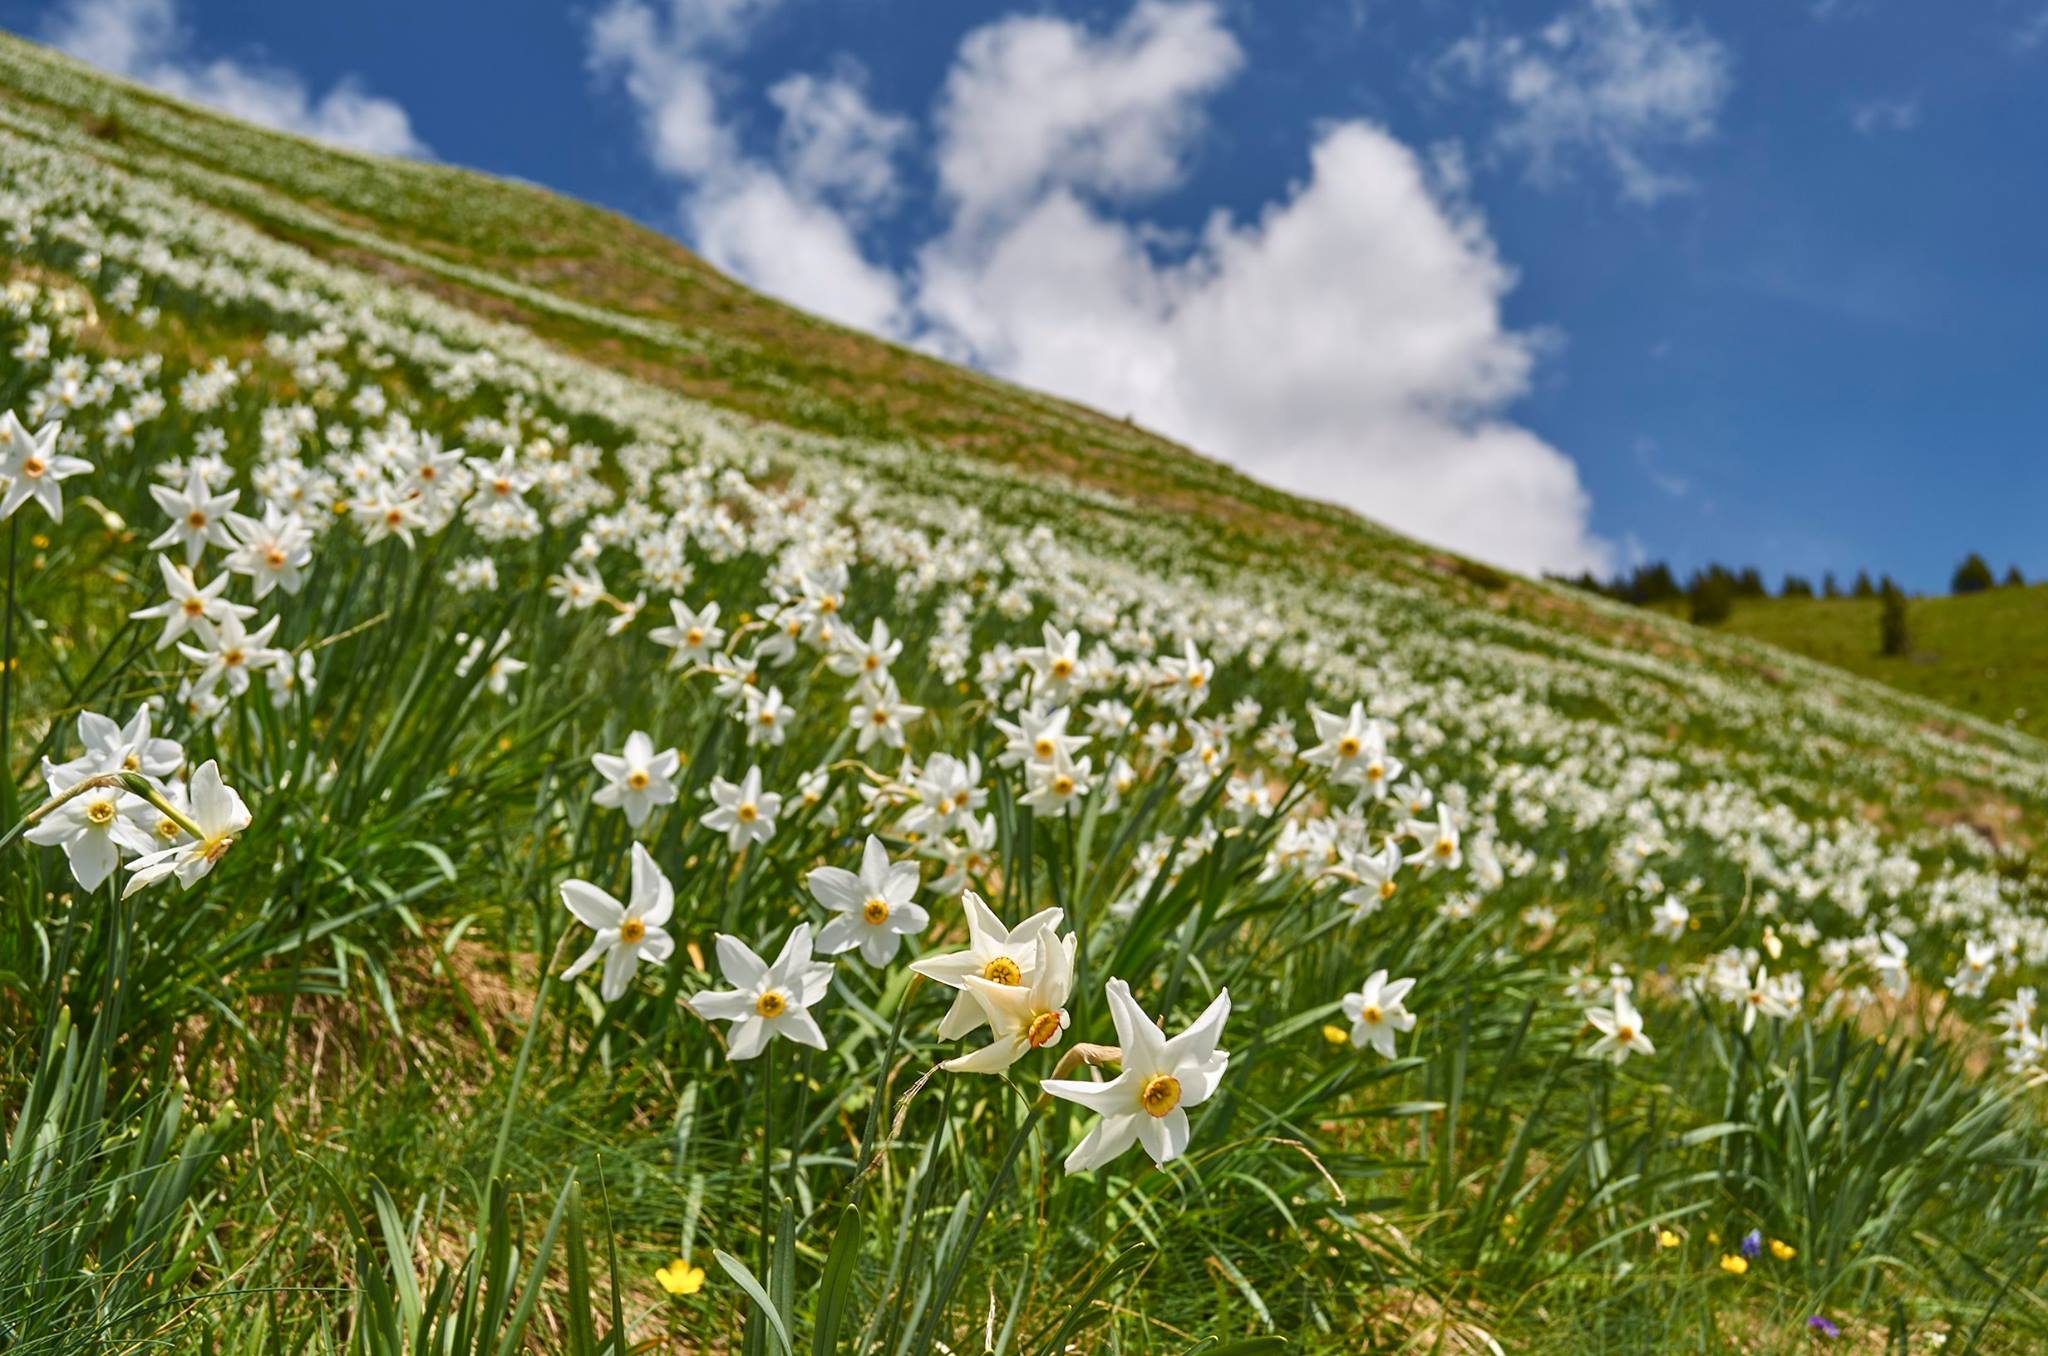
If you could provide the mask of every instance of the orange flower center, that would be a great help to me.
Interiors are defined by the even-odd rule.
[[[1164,1117],[1178,1106],[1181,1098],[1181,1087],[1177,1078],[1167,1074],[1156,1074],[1142,1083],[1139,1099],[1144,1110],[1155,1118]]]

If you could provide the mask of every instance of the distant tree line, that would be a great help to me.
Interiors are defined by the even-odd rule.
[[[1668,564],[1658,561],[1641,564],[1604,582],[1589,571],[1577,576],[1551,576],[1558,580],[1601,595],[1644,607],[1685,600],[1696,621],[1724,620],[1735,600],[1774,596],[1761,571],[1753,566],[1734,568],[1716,562],[1694,571],[1682,583]],[[1868,570],[1859,570],[1845,591],[1834,572],[1824,572],[1817,587],[1808,576],[1787,572],[1775,594],[1784,598],[1880,598],[1888,591],[1904,593],[1888,575],[1880,575],[1874,582]],[[1950,591],[1959,595],[2006,587],[2021,587],[2026,581],[2020,567],[2012,564],[2001,581],[1981,554],[1973,552],[1954,570]]]
[[[1692,572],[1682,584],[1668,564],[1660,561],[1641,564],[1604,582],[1589,571],[1576,577],[1552,576],[1575,587],[1640,606],[1655,606],[1684,601],[1688,618],[1696,624],[1713,625],[1727,620],[1737,600],[1769,598],[1772,592],[1757,567],[1732,568],[1715,562]],[[1809,577],[1786,573],[1775,596],[1786,598],[1876,598],[1880,600],[1880,649],[1885,655],[1905,655],[1911,648],[1904,590],[1887,574],[1874,581],[1867,570],[1859,570],[1845,591],[1832,571],[1822,574],[1818,589]],[[1951,579],[1951,592],[1959,596],[2004,587],[2023,587],[2026,581],[2018,565],[2011,565],[2001,581],[1981,554],[1972,551],[1957,567]]]

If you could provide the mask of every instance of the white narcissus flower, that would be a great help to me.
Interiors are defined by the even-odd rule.
[[[728,1058],[737,1062],[758,1056],[772,1037],[779,1035],[812,1048],[825,1049],[824,1035],[807,1010],[824,997],[835,972],[831,963],[813,961],[810,925],[806,922],[795,927],[772,965],[738,939],[722,933],[715,938],[720,971],[734,989],[701,993],[685,1001],[690,1009],[705,1019],[732,1022],[728,1037]]]
[[[1387,754],[1385,729],[1379,721],[1367,718],[1363,702],[1354,702],[1346,716],[1338,716],[1312,703],[1308,708],[1320,742],[1300,756],[1308,764],[1331,768],[1333,779],[1341,783],[1362,785],[1374,799],[1382,798],[1403,769],[1403,763]]]
[[[673,803],[679,795],[672,779],[680,766],[680,757],[674,748],[657,752],[648,733],[634,730],[628,737],[622,754],[593,753],[591,763],[607,782],[592,795],[595,805],[623,809],[631,829],[639,829],[657,806]]]
[[[186,487],[181,491],[159,485],[149,486],[149,493],[172,521],[170,526],[149,544],[150,550],[182,545],[188,566],[196,564],[208,544],[231,549],[237,545],[229,534],[227,516],[239,497],[239,491],[231,489],[221,494],[212,494],[199,467],[195,465],[190,471]]]
[[[673,624],[656,627],[650,633],[649,639],[672,650],[669,668],[679,669],[692,664],[709,664],[715,659],[727,633],[716,624],[720,613],[720,605],[716,602],[707,603],[701,611],[694,612],[680,600],[670,600]]]
[[[1049,1079],[1040,1084],[1045,1093],[1080,1104],[1101,1118],[1064,1162],[1067,1172],[1089,1171],[1119,1157],[1136,1140],[1157,1164],[1164,1164],[1182,1154],[1190,1137],[1186,1109],[1204,1103],[1215,1091],[1227,1066],[1228,1053],[1215,1049],[1231,1007],[1228,991],[1221,991],[1199,1018],[1181,1034],[1166,1040],[1138,1006],[1124,980],[1112,978],[1104,987],[1121,1047],[1121,1073],[1107,1082]]]
[[[1353,906],[1353,921],[1363,920],[1375,913],[1397,893],[1398,884],[1395,878],[1403,861],[1398,845],[1389,840],[1378,854],[1362,854],[1353,863],[1359,884],[1343,893],[1339,902]]]
[[[231,618],[246,619],[257,614],[255,607],[226,600],[224,593],[232,578],[224,572],[203,587],[196,585],[188,568],[176,564],[167,556],[158,555],[157,559],[168,596],[165,601],[131,613],[135,620],[163,620],[165,627],[155,644],[157,650],[165,649],[189,632],[194,633],[206,644],[212,644],[215,626]]]
[[[878,618],[872,623],[870,638],[864,641],[850,626],[836,636],[835,649],[826,662],[833,672],[852,678],[871,678],[887,672],[902,650],[902,640],[891,640],[890,630],[885,620]]]
[[[1373,971],[1359,992],[1345,995],[1342,1004],[1343,1011],[1352,1024],[1350,1034],[1353,1045],[1361,1049],[1370,1047],[1387,1059],[1396,1058],[1395,1034],[1413,1030],[1417,1018],[1404,1007],[1404,1000],[1416,982],[1412,977],[1389,981],[1385,969]]]
[[[1034,947],[1033,978],[1028,987],[994,981],[975,975],[966,976],[964,992],[980,1007],[993,1036],[991,1043],[972,1053],[944,1061],[944,1068],[957,1072],[997,1073],[1009,1068],[1031,1051],[1057,1045],[1070,1021],[1066,1007],[1073,982],[1075,937],[1056,938],[1050,930],[1039,932]]]
[[[1183,655],[1176,657],[1169,656],[1159,661],[1160,680],[1169,687],[1160,699],[1164,702],[1191,712],[1204,702],[1214,670],[1213,661],[1201,656],[1196,649],[1192,639],[1183,638]]]
[[[240,513],[229,513],[226,518],[238,544],[225,560],[227,569],[252,577],[255,598],[261,600],[276,587],[288,594],[297,595],[303,583],[303,572],[312,559],[312,532],[298,515],[269,504],[260,520]]]
[[[856,689],[857,700],[849,716],[850,728],[856,732],[856,752],[864,754],[878,743],[891,750],[901,750],[905,743],[905,726],[924,714],[924,707],[903,702],[894,681],[885,677],[881,682],[863,685]]]
[[[959,992],[937,1031],[940,1039],[949,1041],[969,1034],[986,1023],[988,1014],[966,983],[970,977],[1005,986],[1028,986],[1032,981],[1039,937],[1053,933],[1064,916],[1060,908],[1048,908],[1022,920],[1015,928],[1007,928],[977,892],[963,891],[962,902],[970,933],[967,949],[914,961],[911,970]]]
[[[764,694],[757,686],[745,688],[742,709],[734,713],[747,727],[747,744],[750,748],[765,744],[772,747],[782,745],[786,738],[789,724],[796,711],[784,700],[779,687],[771,686]]]
[[[1675,898],[1667,894],[1652,911],[1651,936],[1675,943],[1682,938],[1690,923],[1690,913],[1686,906]]]
[[[1994,943],[1970,939],[1965,942],[1965,956],[1957,972],[1946,981],[1948,987],[1959,997],[1973,998],[1982,996],[1990,980],[1996,971],[1997,947]]]
[[[1769,981],[1767,967],[1759,966],[1754,981],[1749,981],[1745,975],[1742,984],[1735,994],[1735,1000],[1743,1010],[1742,1030],[1746,1034],[1752,1030],[1759,1015],[1781,1020],[1789,1019],[1794,1011]]]
[[[564,981],[574,980],[602,957],[605,963],[599,993],[608,1004],[623,997],[640,961],[663,965],[674,950],[674,938],[664,929],[673,909],[673,887],[644,846],[637,842],[632,845],[631,896],[626,904],[589,882],[571,878],[559,888],[564,903],[579,920],[597,932],[593,942],[561,976]]]
[[[818,933],[818,950],[833,956],[858,947],[864,960],[878,968],[892,962],[905,936],[921,932],[928,922],[927,910],[912,902],[919,886],[919,867],[915,861],[891,863],[885,845],[874,835],[868,835],[859,874],[837,867],[819,867],[810,873],[806,881],[815,900],[837,915]]]
[[[1427,821],[1408,821],[1403,831],[1418,840],[1419,847],[1405,858],[1407,864],[1419,868],[1425,877],[1443,870],[1455,870],[1463,863],[1459,837],[1450,806],[1439,804],[1437,822],[1432,824]]]
[[[1906,944],[1892,932],[1886,931],[1879,937],[1880,949],[1872,960],[1873,967],[1880,982],[1895,999],[1905,997],[1910,988],[1911,978],[1908,966],[1909,953]]]
[[[91,464],[79,458],[59,454],[55,448],[62,426],[51,422],[31,434],[11,410],[0,417],[0,499],[0,522],[11,518],[22,505],[33,498],[52,520],[60,522],[64,516],[60,481],[93,470]]]
[[[188,659],[204,666],[192,685],[199,694],[208,695],[225,682],[230,694],[238,697],[248,689],[251,674],[287,658],[285,652],[269,645],[282,619],[274,616],[254,631],[247,631],[240,616],[229,615],[217,626],[203,647],[180,643],[176,648]]]
[[[1587,1051],[1591,1057],[1606,1058],[1618,1066],[1632,1055],[1654,1055],[1655,1047],[1644,1032],[1642,1018],[1626,994],[1616,990],[1613,996],[1613,1007],[1589,1007],[1584,1018],[1601,1036]]]
[[[74,795],[24,833],[29,842],[44,846],[62,846],[75,881],[85,891],[97,889],[117,867],[122,848],[139,853],[153,852],[158,845],[148,830],[134,822],[130,807],[140,804],[117,787],[94,787]],[[69,789],[84,778],[52,776],[48,784],[53,795]]]
[[[735,784],[721,777],[714,777],[707,791],[715,807],[703,816],[701,822],[707,827],[727,835],[729,848],[737,853],[746,844],[769,841],[773,834],[782,803],[781,794],[762,791],[760,768],[753,766],[739,784]]]
[[[179,825],[187,834],[187,841],[144,855],[129,864],[130,877],[123,891],[124,898],[166,876],[175,875],[185,889],[207,874],[226,853],[253,818],[239,795],[222,781],[215,760],[207,760],[193,773],[189,786],[189,825]]]
[[[1090,790],[1093,759],[1085,755],[1077,761],[1063,748],[1056,752],[1051,761],[1029,763],[1026,767],[1027,792],[1019,800],[1037,815],[1047,819],[1066,816]]]
[[[184,751],[177,741],[152,735],[153,708],[143,704],[125,726],[104,715],[88,711],[81,712],[76,725],[83,751],[79,757],[60,764],[44,763],[43,771],[53,793],[89,776],[134,771],[151,778],[169,777],[184,763]]]

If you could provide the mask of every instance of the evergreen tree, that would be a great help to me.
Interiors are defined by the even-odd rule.
[[[1951,590],[1953,594],[1959,595],[1986,591],[1994,586],[1995,578],[1988,564],[1980,554],[1972,552],[1957,568],[1952,578]]]
[[[1905,656],[1911,648],[1905,599],[1903,593],[1890,578],[1886,577],[1883,582],[1881,592],[1880,629],[1880,652],[1886,656]]]
[[[1687,592],[1690,620],[1697,625],[1714,625],[1726,621],[1731,613],[1736,590],[1734,577],[1723,567],[1714,564],[1705,572],[1694,575]]]
[[[1786,574],[1779,596],[1787,598],[1813,598],[1814,592],[1812,584],[1804,576]]]
[[[1835,575],[1831,570],[1824,573],[1822,584],[1822,592],[1824,597],[1830,599],[1838,599],[1841,595],[1841,591]]]
[[[1768,597],[1768,590],[1758,569],[1752,566],[1743,568],[1734,580],[1734,591],[1737,596],[1753,598]]]
[[[1859,570],[1852,588],[1852,596],[1856,598],[1868,598],[1873,596],[1876,592],[1867,570]]]
[[[2025,580],[2020,568],[2017,564],[2012,564],[2009,569],[2003,581],[2005,587],[2021,587],[2025,586]]]

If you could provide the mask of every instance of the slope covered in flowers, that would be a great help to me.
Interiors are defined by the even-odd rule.
[[[180,107],[0,40],[0,456],[8,563],[4,878],[0,1349],[59,1352],[157,1339],[196,1350],[720,1350],[1212,1350],[1281,1338],[1300,1348],[1638,1350],[1676,1334],[1707,1351],[1936,1335],[2027,1351],[2046,1334],[2041,1036],[2029,987],[2048,953],[2034,847],[2048,811],[2042,744],[1790,656],[1449,559],[1334,509],[1289,499],[1122,424],[835,330],[744,292],[652,235],[526,187],[321,149]]]

